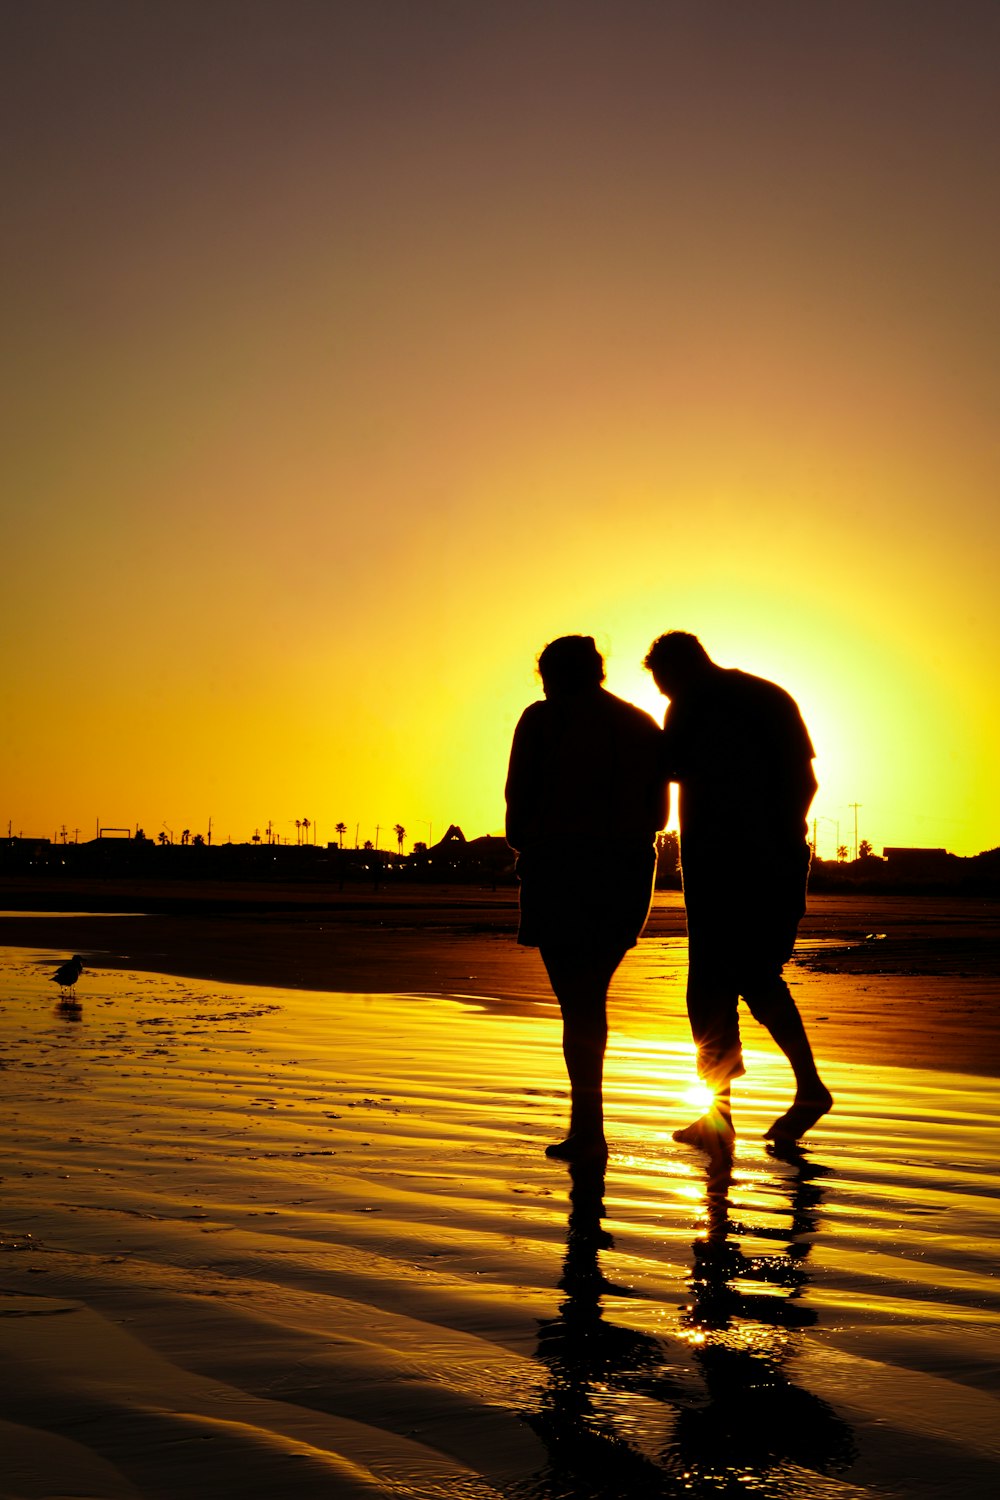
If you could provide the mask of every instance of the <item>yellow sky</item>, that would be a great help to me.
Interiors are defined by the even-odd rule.
[[[297,816],[361,832],[402,822],[413,840],[457,821],[469,835],[500,829],[509,734],[536,689],[534,656],[555,634],[591,632],[607,652],[609,688],[663,711],[640,660],[653,636],[670,627],[696,631],[716,660],[775,678],[798,697],[818,751],[820,851],[858,830],[875,844],[943,845],[966,855],[1000,843],[997,785],[997,247],[995,9],[872,3],[853,21],[839,6],[701,7],[242,4],[174,5],[154,14],[100,1],[24,10],[9,50],[14,231],[4,252],[10,354],[4,404],[4,722],[0,737],[1,819],[26,834],[139,823],[244,838],[269,821],[291,838]]]

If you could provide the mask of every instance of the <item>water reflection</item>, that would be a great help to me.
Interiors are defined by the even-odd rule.
[[[851,1429],[824,1401],[790,1380],[787,1369],[796,1351],[796,1332],[816,1323],[816,1312],[801,1301],[809,1282],[807,1264],[824,1196],[822,1182],[830,1170],[811,1162],[803,1151],[789,1147],[772,1153],[788,1168],[769,1185],[777,1201],[788,1200],[788,1224],[749,1224],[732,1218],[730,1209],[731,1163],[712,1163],[707,1174],[706,1234],[693,1242],[693,1267],[689,1282],[693,1300],[682,1310],[681,1330],[703,1379],[707,1401],[679,1410],[675,1441],[687,1467],[716,1485],[724,1476],[768,1474],[788,1464],[825,1474],[844,1471],[856,1456]],[[765,1253],[746,1254],[740,1243],[746,1239],[775,1242]],[[777,1484],[770,1492],[780,1496],[783,1488]]]
[[[792,1381],[789,1370],[801,1330],[815,1324],[816,1314],[804,1301],[812,1236],[819,1227],[827,1170],[794,1148],[776,1155],[774,1175],[761,1184],[770,1201],[762,1223],[734,1219],[731,1203],[733,1164],[730,1158],[715,1159],[707,1168],[704,1210],[692,1248],[689,1301],[681,1308],[674,1338],[658,1338],[607,1319],[601,1299],[632,1294],[604,1277],[599,1257],[614,1241],[603,1226],[605,1178],[601,1166],[572,1166],[566,1255],[559,1287],[567,1293],[556,1317],[541,1325],[537,1354],[550,1372],[539,1409],[527,1417],[550,1450],[550,1469],[531,1492],[547,1500],[571,1494],[584,1500],[753,1493],[781,1497],[828,1493],[821,1476],[844,1472],[856,1456],[851,1429],[825,1402]],[[748,1253],[745,1240],[768,1246],[763,1252]]]

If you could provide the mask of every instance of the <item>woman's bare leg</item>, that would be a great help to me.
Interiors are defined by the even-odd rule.
[[[568,956],[542,949],[542,957],[562,1012],[563,1024],[563,1052],[571,1089],[571,1113],[567,1138],[546,1148],[546,1156],[563,1160],[606,1154],[603,1114],[603,1069],[607,1038],[607,990],[620,958],[582,962],[577,956]]]

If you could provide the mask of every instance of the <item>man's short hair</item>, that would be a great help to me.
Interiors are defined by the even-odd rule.
[[[544,685],[561,690],[576,690],[591,686],[599,686],[605,678],[604,662],[592,636],[571,635],[555,639],[544,648],[538,657],[537,666]]]
[[[709,663],[710,659],[699,639],[693,634],[682,631],[671,631],[658,637],[652,644],[642,664],[649,670],[654,671],[661,667],[697,668]]]

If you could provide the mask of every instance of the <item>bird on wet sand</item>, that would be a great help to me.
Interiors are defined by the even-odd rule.
[[[64,996],[68,990],[71,995],[75,994],[75,985],[84,966],[82,956],[74,955],[71,959],[61,964],[49,978],[60,986],[60,994]]]

